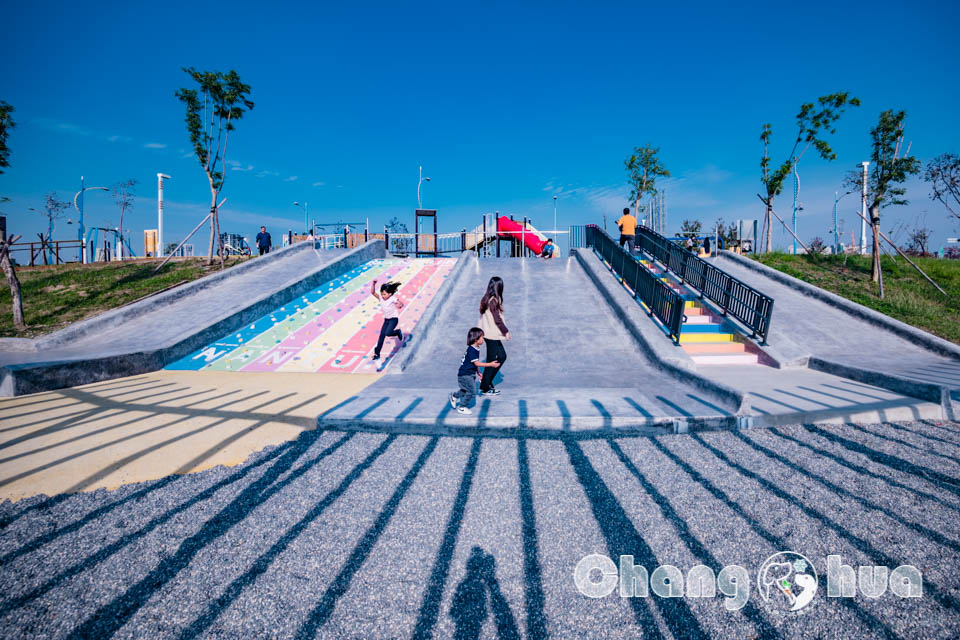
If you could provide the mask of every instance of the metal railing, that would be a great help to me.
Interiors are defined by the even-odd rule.
[[[701,292],[701,298],[706,297],[718,305],[724,315],[732,316],[746,326],[752,333],[751,337],[759,337],[762,345],[766,343],[772,316],[774,300],[768,296],[741,281],[651,229],[642,226],[637,228],[636,242],[638,248],[663,264],[683,281]]]
[[[593,248],[610,266],[613,271],[620,277],[623,283],[633,291],[635,297],[640,299],[648,308],[648,315],[655,316],[664,326],[675,343],[679,344],[679,339],[684,317],[684,298],[673,290],[643,266],[638,260],[598,227],[594,225],[587,225],[585,229],[586,246]]]

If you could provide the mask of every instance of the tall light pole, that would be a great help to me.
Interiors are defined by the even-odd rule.
[[[835,200],[833,216],[834,220],[834,236],[835,240],[834,245],[834,253],[838,253],[840,250],[839,231],[838,212],[838,204],[840,200],[847,195],[850,195],[851,191],[849,191],[840,196],[837,191],[835,194]]]
[[[866,253],[866,227],[867,207],[867,191],[868,173],[869,161],[861,162],[862,169],[861,211],[862,215],[861,222],[861,227],[860,250],[861,255]]]
[[[305,229],[304,233],[307,234],[309,230],[308,216],[307,207],[308,203],[306,202],[300,203],[296,201],[292,204],[299,207],[303,210],[304,216],[304,229]]]
[[[793,246],[793,255],[797,255],[797,225],[798,203],[799,181],[799,177],[796,168],[796,164],[794,164],[794,173],[795,179],[793,205],[793,220],[792,218],[794,239]]]
[[[422,172],[422,166],[420,166],[419,169],[418,193],[418,209],[422,209],[421,192],[421,185],[423,181],[430,181],[430,177],[423,177]]]
[[[81,190],[76,193],[74,199],[74,206],[78,213],[79,218],[78,233],[78,237],[81,247],[81,263],[86,264],[87,262],[83,204],[83,196],[85,191],[90,190],[101,190],[108,191],[107,187],[84,187],[84,177],[81,175]],[[52,236],[52,225],[49,232]]]
[[[171,179],[171,176],[161,173],[157,173],[158,183],[158,222],[157,245],[157,257],[163,257],[165,252],[163,241],[163,183],[164,179]]]
[[[554,213],[554,224],[553,229],[555,233],[557,230],[557,195],[553,195]]]

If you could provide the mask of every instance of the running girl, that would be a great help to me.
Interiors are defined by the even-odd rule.
[[[377,290],[377,280],[374,280],[371,287],[371,294],[379,300],[384,320],[372,360],[379,360],[385,337],[397,337],[402,348],[404,341],[402,331],[398,328],[399,318],[399,310],[403,308],[403,304],[395,295],[401,283],[397,282],[388,282],[380,286],[379,294]]]

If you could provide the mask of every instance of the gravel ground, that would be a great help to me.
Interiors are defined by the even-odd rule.
[[[924,423],[789,427],[662,437],[501,439],[414,436],[316,431],[256,454],[243,465],[96,492],[0,503],[0,635],[4,638],[166,638],[413,637],[788,638],[957,638],[960,626],[960,423]],[[735,563],[750,570],[753,587],[747,607],[727,613],[722,598],[587,598],[576,591],[572,573],[579,559],[594,552],[616,558],[627,553],[649,570],[670,563],[685,572],[699,563],[716,570]],[[878,598],[826,599],[826,555],[839,554],[847,565],[915,565],[923,574],[923,596],[904,600],[888,592]],[[769,606],[756,593],[756,571],[768,556],[784,549],[802,553],[814,563],[821,589],[811,605],[796,615]]]

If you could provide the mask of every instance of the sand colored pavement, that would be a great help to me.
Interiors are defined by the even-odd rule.
[[[295,439],[302,431],[315,428],[318,415],[364,389],[383,374],[338,375],[334,374],[160,371],[148,374],[82,386],[0,400],[0,499],[18,500],[32,495],[85,491],[162,478],[175,473],[190,473],[221,465],[236,465],[263,447]]]

